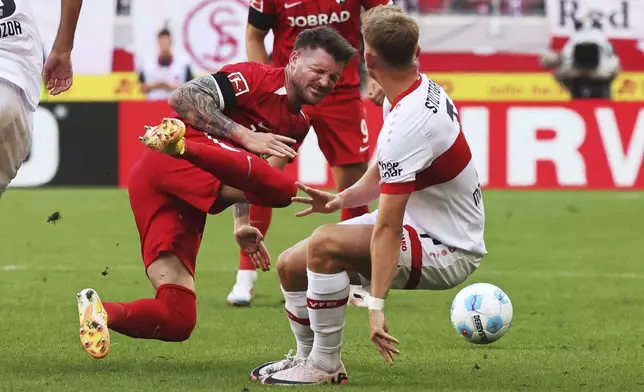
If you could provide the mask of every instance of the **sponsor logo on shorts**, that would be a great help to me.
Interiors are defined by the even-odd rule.
[[[402,235],[401,244],[401,251],[405,252],[406,251],[408,250],[407,242],[404,234]]]

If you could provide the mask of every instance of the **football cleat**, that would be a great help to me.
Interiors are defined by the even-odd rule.
[[[107,326],[108,317],[104,309],[101,301],[95,290],[89,288],[83,290],[77,294],[77,300],[80,322],[79,334],[82,345],[86,352],[93,357],[99,359],[103,358],[109,353],[110,345],[110,341],[109,330]]]
[[[227,303],[231,306],[241,307],[245,307],[250,306],[253,298],[253,287],[245,287],[238,284],[235,284],[232,289],[227,298]]]
[[[348,303],[349,305],[359,307],[369,307],[369,301],[371,297],[369,292],[359,285],[350,285],[350,291]]]
[[[262,379],[262,384],[269,385],[295,385],[344,384],[348,384],[348,377],[343,363],[337,372],[328,373],[313,366],[312,361],[305,360],[295,366],[267,376]]]
[[[267,362],[257,367],[251,371],[250,375],[250,379],[255,381],[260,380],[270,375],[293,367],[306,360],[297,358],[293,354],[293,350],[291,350],[286,354],[285,359],[277,361],[273,361]]]
[[[139,137],[140,141],[149,148],[162,153],[170,155],[182,155],[185,151],[185,139],[184,137],[186,129],[185,124],[181,120],[173,118],[164,118],[160,124],[155,127],[145,126],[146,131],[143,137]]]

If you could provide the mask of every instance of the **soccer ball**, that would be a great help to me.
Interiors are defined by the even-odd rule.
[[[497,286],[487,283],[476,283],[463,288],[455,297],[451,306],[451,321],[457,332],[467,340],[476,344],[488,344],[496,341],[506,334],[511,326],[513,315],[513,306],[507,294]]]

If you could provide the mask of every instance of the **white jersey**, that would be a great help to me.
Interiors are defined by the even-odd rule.
[[[426,235],[448,246],[457,248],[481,256],[487,253],[484,237],[485,212],[478,178],[469,146],[461,130],[456,108],[444,90],[423,74],[391,104],[387,102],[383,105],[384,123],[379,135],[376,154],[381,178],[381,193],[388,194],[412,193],[406,208],[406,218],[410,220]]]
[[[32,111],[38,106],[42,85],[42,73],[44,61],[44,46],[37,28],[36,23],[27,0],[0,0],[0,77],[12,83],[21,89],[26,100]]]

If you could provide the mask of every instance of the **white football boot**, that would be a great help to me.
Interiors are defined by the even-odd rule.
[[[272,374],[274,374],[283,370],[289,369],[305,361],[305,359],[296,358],[293,354],[293,350],[289,350],[285,357],[285,359],[277,361],[273,361],[267,362],[257,367],[251,371],[250,375],[250,379],[256,381],[260,380]]]
[[[257,271],[241,270],[237,274],[236,282],[227,298],[227,303],[232,306],[242,307],[246,307],[251,305],[254,293],[254,287],[257,277]]]
[[[246,307],[251,305],[253,297],[253,287],[246,287],[235,284],[233,288],[227,297],[227,303],[232,306],[241,307]]]
[[[337,372],[328,373],[315,367],[310,360],[304,360],[295,366],[267,376],[262,379],[262,384],[269,385],[295,385],[340,384],[347,384],[348,378],[345,367],[342,363]]]

